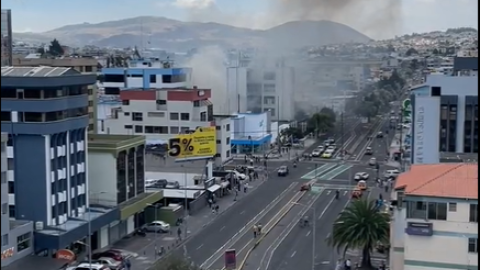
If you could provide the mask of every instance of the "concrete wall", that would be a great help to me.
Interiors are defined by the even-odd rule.
[[[34,244],[33,233],[33,222],[28,222],[24,223],[19,224],[9,232],[9,238],[8,245],[2,247],[2,255],[1,266],[3,267],[8,265],[17,260],[29,255],[33,253]],[[28,234],[30,238],[29,247],[20,251],[18,249],[18,243],[17,241],[19,236],[24,236]],[[11,251],[13,251],[13,256],[6,258],[2,258]]]
[[[95,152],[89,151],[88,156],[89,161],[88,178],[89,186],[91,190],[96,192],[98,194],[92,194],[90,198],[90,204],[99,204],[109,206],[116,206],[117,202],[116,193],[117,193],[116,160],[112,153],[107,153]]]

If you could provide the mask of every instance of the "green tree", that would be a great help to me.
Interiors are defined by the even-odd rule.
[[[334,119],[332,119],[330,115],[319,113],[315,113],[309,120],[307,124],[307,133],[314,132],[314,134],[327,133],[333,130],[334,126]]]
[[[158,264],[152,269],[159,270],[201,270],[201,268],[197,266],[193,265],[191,261],[185,258],[175,256],[171,256],[163,260],[160,261],[162,262]]]
[[[362,252],[362,267],[371,267],[371,253],[377,244],[388,245],[389,241],[390,220],[389,215],[377,210],[376,201],[361,199],[353,202],[342,211],[335,221],[333,227],[332,234],[328,241],[330,245],[339,250],[343,249],[343,254],[349,249],[360,249]]]
[[[42,56],[46,53],[44,47],[39,47],[36,51],[36,53],[40,54]]]
[[[299,128],[290,127],[281,131],[282,135],[287,136],[292,136],[294,138],[302,138],[304,134],[303,133]]]
[[[406,56],[417,55],[418,55],[418,51],[414,48],[412,47],[408,49],[405,54]]]
[[[321,108],[319,112],[320,114],[324,114],[328,115],[331,119],[333,119],[334,123],[336,120],[336,115],[335,111],[331,108],[327,107],[322,107],[324,108]]]
[[[62,46],[57,39],[53,39],[55,40],[52,40],[49,46],[49,54],[56,57],[61,56],[64,54],[64,51]]]

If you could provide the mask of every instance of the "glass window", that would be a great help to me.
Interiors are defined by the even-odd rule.
[[[179,120],[179,113],[170,113],[170,120]]]
[[[457,210],[457,203],[449,203],[449,212],[456,212]]]
[[[4,234],[3,236],[2,234],[2,247],[10,245],[9,244],[9,238],[8,234]]]
[[[478,223],[478,204],[470,204],[470,215],[469,220],[470,222],[474,222]]]
[[[478,253],[478,238],[469,238],[468,241],[468,252],[473,253]]]
[[[31,232],[24,234],[17,237],[17,252],[21,252],[21,251],[26,249],[30,247],[31,245]]]
[[[6,215],[8,212],[8,203],[2,203],[1,207],[2,215]]]
[[[447,204],[445,203],[428,202],[428,219],[435,220],[446,220],[447,218]]]
[[[189,113],[181,113],[180,116],[181,120],[184,121],[190,121],[190,117]]]

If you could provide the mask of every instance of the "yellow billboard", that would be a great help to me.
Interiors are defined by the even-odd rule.
[[[198,127],[193,133],[189,134],[181,134],[176,137],[169,140],[169,156],[174,158],[178,161],[183,160],[199,159],[212,158],[216,155],[216,130],[215,126],[211,127]]]

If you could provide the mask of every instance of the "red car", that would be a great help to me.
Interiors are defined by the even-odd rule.
[[[92,256],[92,259],[96,260],[102,257],[105,257],[114,259],[116,261],[123,261],[123,257],[121,251],[117,250],[107,250],[98,253],[94,253]]]
[[[311,184],[307,183],[306,183],[302,184],[302,185],[300,189],[300,191],[310,191],[311,189]]]

